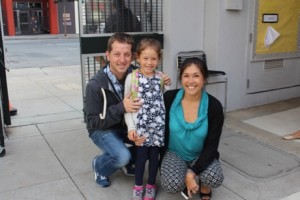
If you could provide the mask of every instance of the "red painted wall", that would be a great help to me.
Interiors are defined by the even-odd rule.
[[[10,36],[14,36],[15,34],[15,26],[13,12],[13,7],[12,0],[4,0],[2,1],[3,13],[6,17],[6,21],[4,23],[6,24],[7,28],[7,34]]]

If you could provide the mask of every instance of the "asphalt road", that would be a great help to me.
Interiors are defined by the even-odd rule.
[[[6,68],[13,69],[17,68],[40,67],[63,66],[80,65],[80,48],[79,39],[77,38],[59,39],[61,38],[47,38],[45,39],[30,39],[4,40],[4,45],[6,49],[5,54]]]

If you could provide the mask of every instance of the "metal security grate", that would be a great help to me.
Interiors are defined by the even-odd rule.
[[[94,74],[96,74],[99,69],[101,69],[101,67],[106,66],[107,62],[106,58],[104,54],[100,54],[99,56],[86,56],[84,59],[84,66],[83,70],[84,74],[83,80],[84,78],[84,83],[87,84]],[[162,71],[162,63],[159,63],[158,67],[156,68],[161,71]],[[139,66],[135,59],[133,62],[132,60],[132,64],[136,66]]]
[[[86,85],[90,79],[95,74],[96,74],[99,69],[106,64],[106,59],[105,54],[99,54],[101,55],[91,56],[84,55],[82,59],[83,59],[82,72],[82,78],[83,90],[83,94],[85,94],[85,89]]]
[[[112,34],[116,32],[129,32],[133,37],[136,45],[142,39],[146,37],[156,39],[161,43],[163,49],[163,21],[162,14],[163,10],[162,5],[162,0],[86,0],[82,1],[78,1],[79,9],[80,41],[81,59],[83,102],[83,107],[85,107],[85,93],[86,85],[90,79],[100,68],[106,64],[106,58],[105,53],[107,49],[107,41]],[[157,69],[162,70],[162,65],[161,63]],[[133,64],[137,64],[134,60]]]
[[[181,65],[184,61],[185,59],[193,57],[196,57],[206,62],[206,54],[205,56],[204,52],[200,51],[191,51],[187,52],[182,52],[178,53],[177,58],[177,65],[178,71]]]
[[[83,34],[97,34],[102,33],[125,32],[155,32],[163,30],[162,15],[162,0],[86,0],[81,4],[82,16]]]

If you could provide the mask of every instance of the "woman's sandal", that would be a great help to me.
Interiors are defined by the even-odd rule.
[[[212,193],[210,188],[210,192],[208,193],[202,193],[201,190],[201,185],[200,183],[199,193],[201,200],[210,200]]]

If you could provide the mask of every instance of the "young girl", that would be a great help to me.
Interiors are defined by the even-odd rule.
[[[135,166],[135,185],[133,188],[133,193],[132,200],[143,200],[143,177],[145,168],[145,164],[148,158],[149,160],[148,173],[148,180],[145,191],[144,200],[155,200],[156,188],[155,184],[159,163],[159,155],[160,149],[164,144],[165,118],[165,109],[163,101],[163,94],[162,73],[156,70],[158,64],[161,58],[161,45],[157,40],[151,39],[144,39],[137,45],[137,60],[140,64],[140,68],[135,70],[127,76],[125,83],[125,93],[127,96],[130,92],[132,98],[138,97],[142,100],[143,104],[139,111],[135,113],[125,113],[125,119],[128,129],[128,137],[131,141],[138,137],[144,138],[144,142],[141,144],[137,144],[137,152]]]

